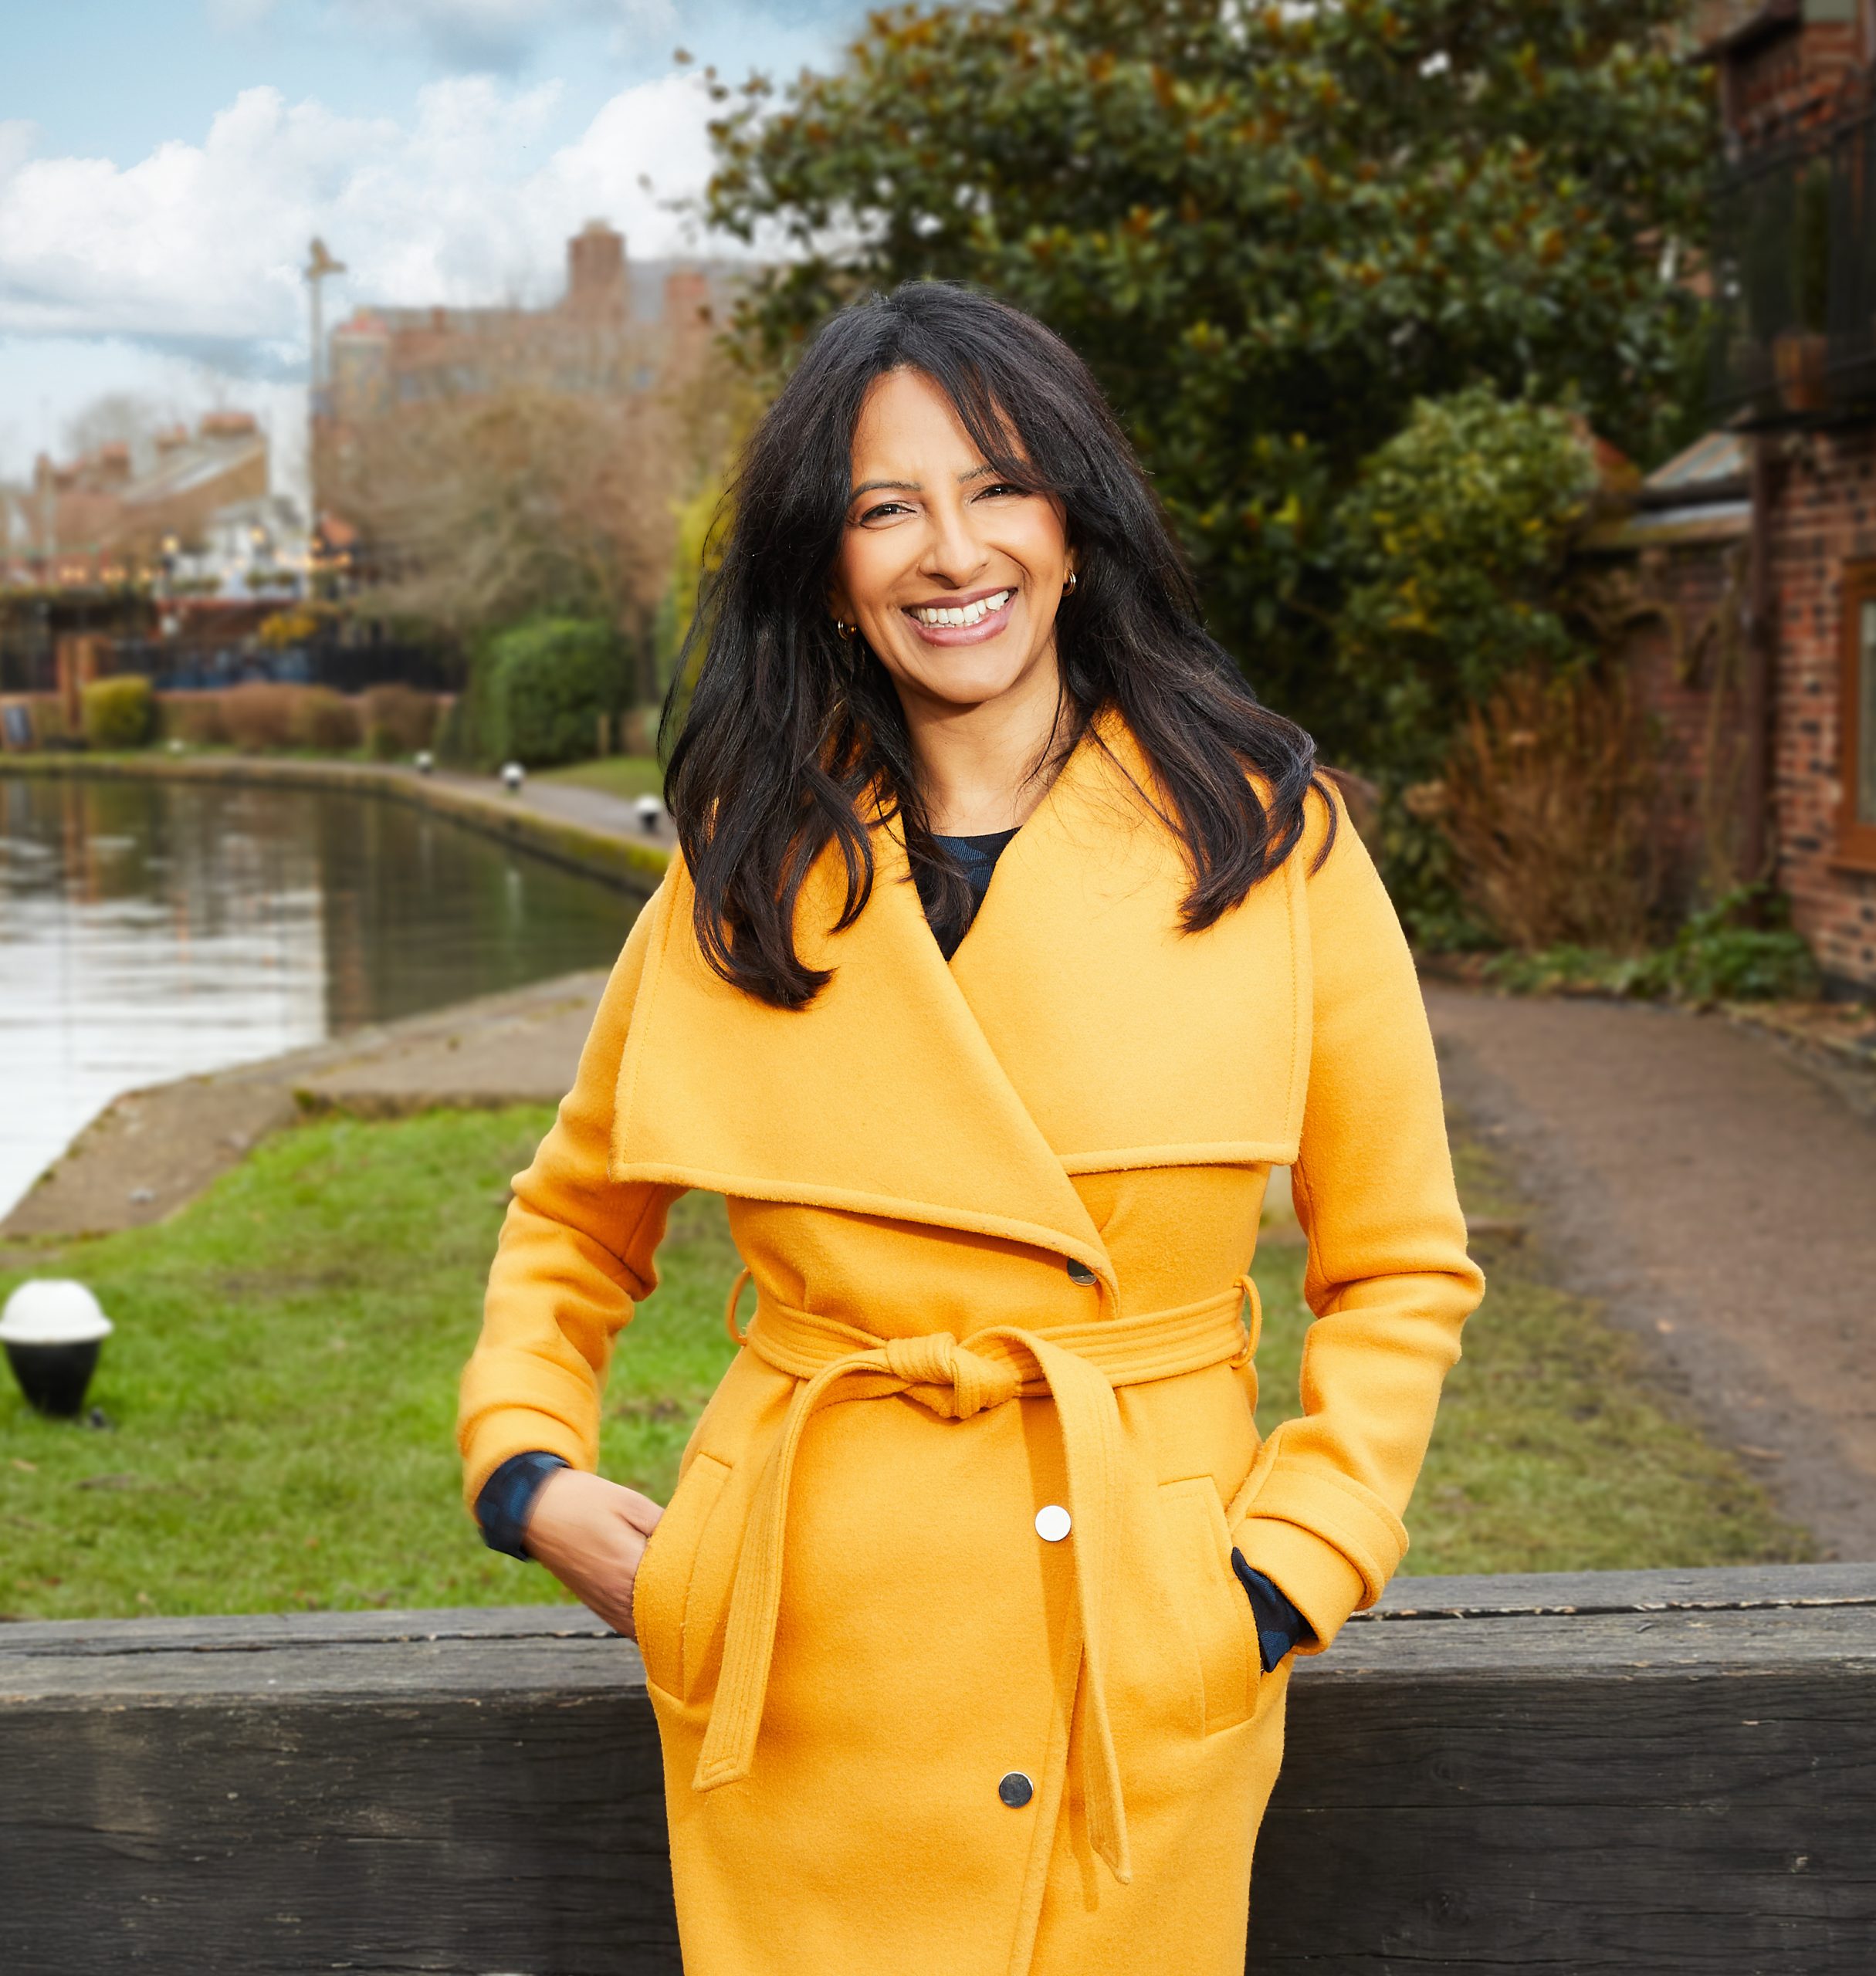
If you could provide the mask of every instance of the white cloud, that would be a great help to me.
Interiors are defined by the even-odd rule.
[[[688,245],[662,200],[699,186],[709,171],[708,99],[694,76],[677,73],[620,92],[576,138],[542,154],[558,99],[557,85],[515,90],[483,75],[442,80],[422,90],[408,120],[341,116],[313,101],[290,104],[273,88],[248,89],[216,116],[203,143],[167,142],[127,167],[99,158],[32,156],[30,130],[0,124],[0,333],[32,337],[121,337],[201,355],[239,349],[246,363],[303,361],[305,289],[299,272],[315,232],[349,268],[328,293],[329,311],[355,300],[410,303],[544,298],[557,289],[566,236],[590,217],[604,216],[624,229],[635,257],[652,258]]]

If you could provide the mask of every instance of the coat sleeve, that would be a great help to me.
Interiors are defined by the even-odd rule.
[[[613,1184],[607,1173],[618,1071],[654,925],[668,901],[661,895],[643,908],[611,974],[581,1057],[575,1081],[527,1169],[517,1176],[487,1285],[481,1335],[462,1373],[457,1427],[465,1501],[472,1511],[484,1482],[508,1457],[533,1449],[559,1454],[577,1468],[597,1468],[603,1392],[615,1337],[657,1283],[653,1258],[672,1203],[683,1189],[645,1183]]]
[[[1413,961],[1397,916],[1370,858],[1337,798],[1338,827],[1328,858],[1305,881],[1312,992],[1310,1070],[1293,1184],[1298,1217],[1309,1243],[1304,1296],[1315,1318],[1306,1333],[1301,1372],[1302,1416],[1281,1425],[1265,1445],[1238,1504],[1233,1536],[1248,1563],[1278,1584],[1310,1622],[1320,1652],[1352,1612],[1373,1603],[1408,1546],[1403,1518],[1431,1433],[1442,1380],[1459,1355],[1461,1328],[1483,1294],[1483,1277],[1468,1255],[1465,1225],[1457,1197],[1434,1051]],[[1313,828],[1297,854],[1307,872],[1326,823],[1322,805],[1312,802]]]

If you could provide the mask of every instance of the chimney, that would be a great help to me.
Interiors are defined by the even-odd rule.
[[[130,449],[126,442],[113,442],[102,445],[96,455],[94,471],[96,479],[107,485],[123,483],[128,481],[131,475]]]
[[[567,244],[568,279],[564,309],[584,322],[624,322],[630,315],[624,237],[602,219],[590,219],[581,232],[571,238]]]
[[[244,438],[256,433],[257,424],[253,414],[240,411],[223,410],[205,413],[199,421],[199,435],[205,440]]]

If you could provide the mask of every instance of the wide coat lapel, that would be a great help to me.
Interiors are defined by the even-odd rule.
[[[1177,913],[1190,878],[1176,845],[1144,800],[1145,763],[1123,724],[1110,718],[1081,743],[1041,806],[1006,850],[979,918],[948,967],[926,922],[896,825],[875,827],[874,893],[853,925],[831,933],[843,893],[840,862],[830,848],[804,885],[797,921],[802,952],[834,977],[808,1010],[781,1011],[733,989],[708,969],[691,930],[694,892],[681,864],[661,891],[619,1077],[611,1162],[611,1176],[916,1220],[1042,1246],[1082,1261],[1115,1287],[1112,1263],[1070,1173],[1136,1166],[1280,1161],[1294,1157],[1307,1069],[1308,948],[1295,860],[1205,933],[1181,933]]]
[[[823,857],[803,887],[797,920],[801,952],[834,977],[807,1010],[779,1010],[729,986],[706,966],[692,931],[692,886],[680,867],[663,888],[620,1071],[610,1167],[612,1179],[682,1184],[731,1195],[834,1207],[971,1230],[1051,1248],[1082,1262],[1114,1286],[1113,1265],[1067,1173],[1026,1110],[949,972],[927,924],[896,830],[873,831],[875,876],[872,898],[852,926],[831,933],[844,893],[838,855]]]
[[[952,962],[954,976],[1029,1116],[1070,1173],[1163,1165],[1285,1163],[1295,1159],[1309,1070],[1309,943],[1302,858],[1295,857],[1209,929],[1184,932],[1179,912],[1192,879],[1180,847],[1150,805],[1151,770],[1124,723],[1110,716],[1084,741],[1045,802],[1005,849],[982,909]]]

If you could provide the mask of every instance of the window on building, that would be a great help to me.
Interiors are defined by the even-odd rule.
[[[1846,570],[1840,709],[1842,797],[1840,814],[1839,851],[1846,860],[1876,870],[1876,564],[1864,564]]]

